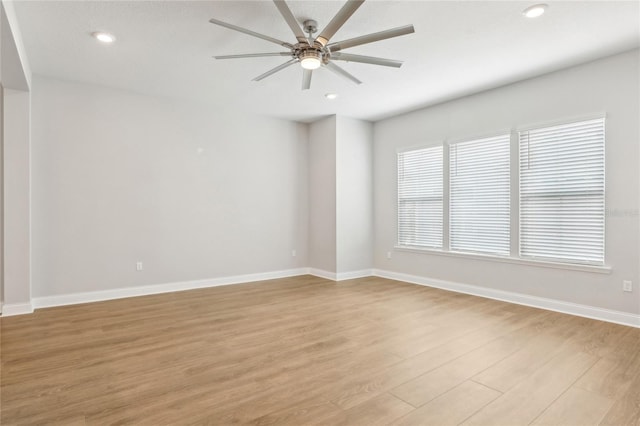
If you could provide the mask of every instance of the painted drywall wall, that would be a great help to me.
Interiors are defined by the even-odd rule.
[[[4,1],[0,6],[0,70],[1,102],[0,114],[2,123],[0,127],[1,173],[1,201],[0,205],[2,212],[0,216],[2,240],[0,252],[0,303],[5,306],[2,312],[17,313],[31,312],[30,253],[30,106],[29,81],[31,77],[12,5]]]
[[[12,89],[28,91],[30,87],[31,77],[31,73],[30,68],[25,51],[20,31],[12,2],[2,0],[0,7],[0,73],[2,76],[3,87]]]
[[[30,263],[31,243],[30,212],[30,98],[30,92],[7,89],[3,89],[3,100],[3,197],[3,303],[9,305],[29,305],[31,300],[31,267]]]
[[[341,279],[341,274],[360,272],[370,270],[372,266],[373,233],[372,142],[372,124],[368,122],[339,116],[330,116],[312,123],[309,126],[309,266],[318,273],[329,278]]]
[[[4,114],[3,110],[4,98],[4,89],[2,85],[1,72],[0,70],[0,241],[3,243],[0,243],[0,313],[1,313],[4,300],[4,179]],[[0,62],[2,55],[0,50],[0,52]]]
[[[639,156],[640,76],[639,51],[635,50],[618,55],[381,121],[374,124],[374,235],[374,264],[378,269],[479,286],[632,313],[640,313],[639,265]],[[610,274],[573,271],[395,250],[397,238],[396,199],[396,151],[401,148],[488,135],[520,127],[577,119],[606,112],[606,263],[613,268]],[[634,280],[634,293],[622,292],[622,280]],[[385,258],[388,251],[393,251],[392,259]]]
[[[372,136],[373,126],[370,122],[340,116],[336,118],[336,225],[337,274],[371,269],[373,262],[373,150]]]
[[[309,243],[309,267],[335,274],[337,265],[336,234],[336,116],[331,116],[309,124],[309,145],[308,149],[309,157]]]
[[[2,51],[3,37],[4,31],[6,31],[5,26],[4,7],[0,0],[0,83],[1,85],[3,72],[2,71],[3,64]]]
[[[33,204],[33,296],[38,297],[285,270],[307,266],[307,126],[286,121],[246,115],[236,111],[212,110],[205,106],[176,100],[157,98],[86,84],[72,83],[36,76],[33,82]],[[143,271],[136,271],[137,261],[143,262]]]

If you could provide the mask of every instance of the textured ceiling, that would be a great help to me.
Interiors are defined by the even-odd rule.
[[[547,1],[549,7],[546,14],[535,20],[523,18],[521,10],[536,2],[504,1],[367,1],[338,32],[332,42],[413,23],[417,33],[350,49],[345,52],[405,60],[404,66],[399,69],[355,63],[339,63],[364,83],[358,86],[324,69],[313,72],[311,91],[300,91],[302,69],[296,64],[260,82],[251,82],[253,78],[289,59],[275,57],[215,61],[213,55],[282,51],[275,44],[210,24],[208,19],[215,18],[291,42],[296,40],[271,1],[15,1],[15,9],[33,73],[74,81],[88,82],[147,94],[185,98],[227,107],[237,107],[257,113],[297,120],[308,121],[331,114],[374,120],[634,48],[640,46],[640,10],[638,1]],[[336,1],[293,1],[288,4],[299,22],[313,17],[323,27],[344,3]],[[101,45],[88,35],[97,29],[112,32],[118,38],[114,45]],[[323,95],[328,92],[339,93],[339,99],[330,102]]]

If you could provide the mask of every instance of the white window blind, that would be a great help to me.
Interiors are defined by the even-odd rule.
[[[476,252],[501,255],[510,255],[510,134],[501,136],[451,144],[450,153],[450,248],[454,251]]]
[[[554,259],[572,263],[604,264],[605,188],[605,135],[604,118],[520,132],[519,136],[520,154],[520,253],[522,257]]]
[[[398,243],[402,246],[411,246],[437,248],[442,248],[443,208],[443,146],[402,152],[398,153]]]

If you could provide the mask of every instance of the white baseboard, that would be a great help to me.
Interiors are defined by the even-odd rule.
[[[34,309],[77,304],[195,289],[283,278],[308,274],[335,281],[374,276],[396,280],[493,299],[579,316],[640,328],[640,315],[579,304],[466,284],[429,278],[379,269],[354,271],[342,273],[335,273],[314,268],[300,268],[295,269],[199,280],[133,287],[99,291],[40,297],[32,299],[31,303],[13,304],[3,304],[1,313],[2,317],[32,313]]]
[[[29,314],[33,313],[34,308],[31,303],[22,303],[18,304],[2,304],[2,312],[0,316],[5,317],[17,315]]]
[[[337,280],[337,275],[336,273],[323,270],[314,268],[307,268],[307,274],[330,280],[335,281]]]
[[[339,281],[352,279],[361,278],[372,276],[374,270],[370,269],[367,269],[363,270],[353,271],[338,273],[335,281]]]
[[[360,278],[372,276],[373,270],[369,269],[362,270],[337,273],[327,271],[314,268],[308,268],[308,274],[327,279],[334,281],[339,281]]]
[[[60,306],[94,302],[172,292],[228,285],[305,275],[309,272],[307,268],[294,269],[268,272],[190,281],[132,287],[98,291],[39,297],[32,299],[33,308],[40,308]]]
[[[640,315],[573,303],[512,292],[465,284],[429,278],[384,270],[374,269],[372,274],[379,277],[401,281],[462,293],[533,307],[614,323],[640,328]]]

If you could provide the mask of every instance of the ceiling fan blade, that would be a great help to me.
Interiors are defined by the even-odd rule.
[[[331,37],[338,31],[357,9],[361,6],[364,0],[347,0],[347,2],[327,25],[320,33],[313,43],[315,44],[319,44],[323,47],[326,46]]]
[[[209,21],[210,23],[221,26],[227,28],[249,35],[268,41],[269,41],[287,48],[292,49],[293,47],[291,44],[274,38],[272,37],[255,32],[238,26],[221,21],[212,18]]]
[[[294,58],[290,60],[285,63],[278,66],[268,71],[253,79],[253,81],[259,81],[274,74],[279,71],[280,71],[297,62],[299,60]]]
[[[328,62],[325,66],[330,70],[339,75],[348,79],[357,84],[362,84],[362,81],[359,80],[351,74],[347,72],[347,71],[331,62]]]
[[[402,66],[403,62],[401,61],[389,59],[359,55],[338,52],[331,55],[331,60],[337,60],[351,62],[355,62],[378,65],[398,68]]]
[[[292,56],[292,52],[279,52],[275,53],[264,53],[244,54],[228,55],[214,56],[215,59],[226,59],[249,58],[261,57],[282,56]]]
[[[408,25],[399,27],[354,38],[330,44],[327,46],[332,52],[336,52],[348,48],[360,45],[374,42],[391,38],[408,34],[415,32],[413,25]]]
[[[299,43],[303,43],[307,44],[309,43],[305,35],[292,12],[284,0],[273,0],[276,6],[287,23],[293,32],[295,36]]]
[[[310,89],[312,73],[313,71],[308,69],[304,69],[303,71],[302,90],[306,90]]]

